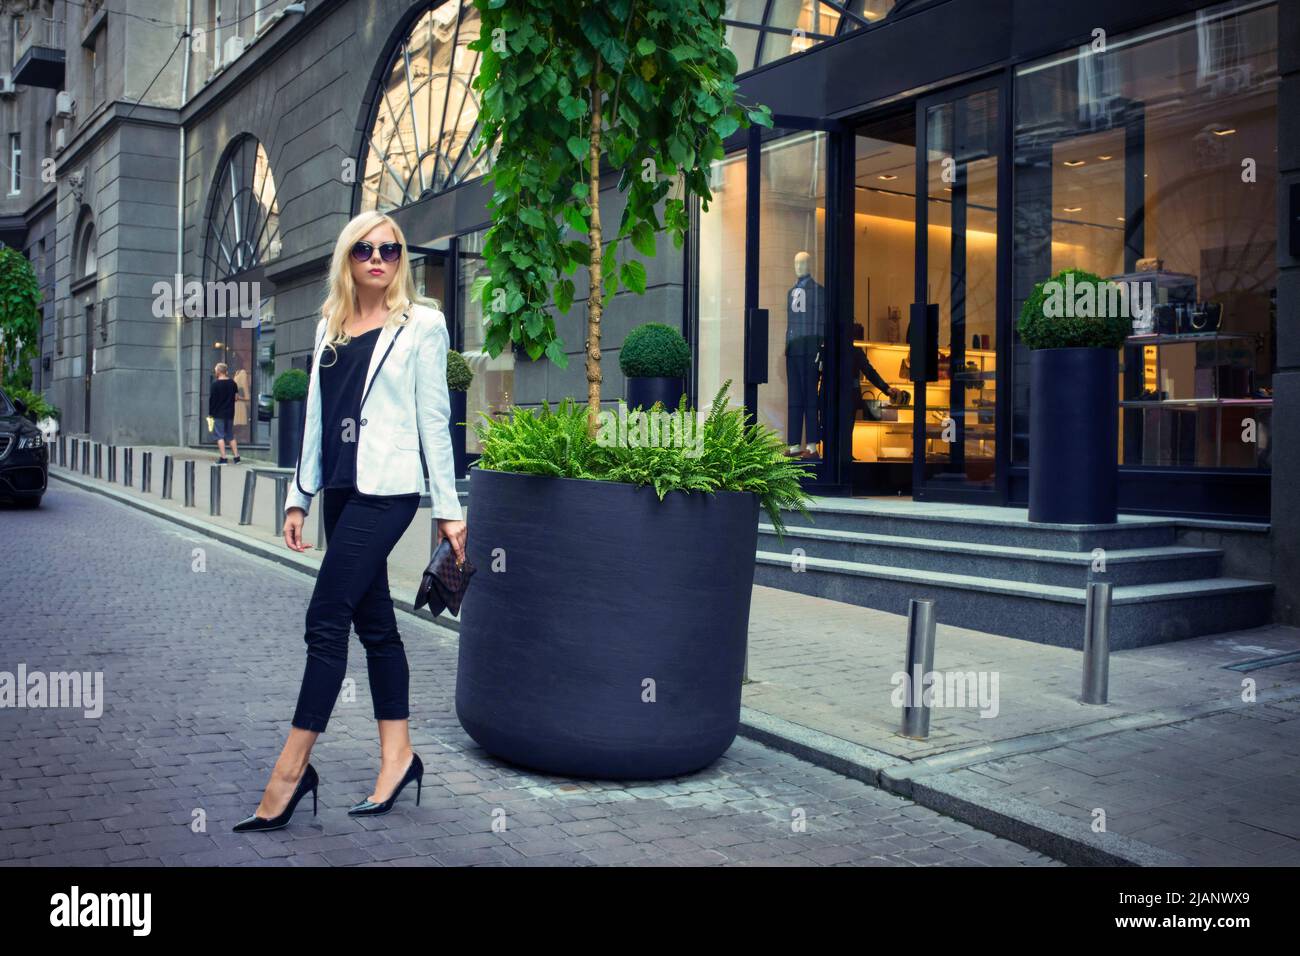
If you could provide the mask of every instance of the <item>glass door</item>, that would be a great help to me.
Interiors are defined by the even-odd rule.
[[[1003,77],[999,77],[920,99],[917,105],[917,129],[922,142],[916,156],[916,248],[915,293],[908,320],[909,378],[916,386],[913,432],[913,494],[917,499],[994,501],[1004,499],[1005,469],[999,468],[999,330],[1005,284],[1002,280],[1007,231],[1004,212],[1005,176]]]
[[[783,135],[763,143],[760,160],[758,271],[758,305],[768,316],[765,345],[769,360],[767,377],[757,390],[758,420],[782,434],[787,455],[821,463],[824,459],[827,393],[825,340],[830,309],[826,246],[826,211],[827,133],[815,130],[798,131],[782,130]]]

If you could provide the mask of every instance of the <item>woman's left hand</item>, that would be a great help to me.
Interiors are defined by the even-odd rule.
[[[465,547],[467,535],[467,526],[464,520],[438,519],[437,524],[440,539],[444,537],[448,538],[458,563],[465,561]]]

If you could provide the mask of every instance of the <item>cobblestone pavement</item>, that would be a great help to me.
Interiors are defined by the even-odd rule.
[[[486,755],[465,735],[454,715],[455,635],[398,613],[411,667],[412,738],[427,767],[421,806],[405,792],[392,814],[355,821],[344,810],[369,792],[377,767],[377,750],[361,645],[351,642],[348,684],[312,759],[321,776],[319,816],[302,803],[288,828],[270,833],[233,834],[229,826],[252,811],[287,728],[303,665],[302,623],[312,579],[65,483],[53,481],[40,510],[0,509],[0,579],[9,584],[0,622],[0,672],[103,672],[103,715],[87,718],[82,708],[0,708],[0,864],[7,865],[850,865],[1061,865],[1056,861],[881,791],[741,738],[717,764],[689,777],[640,784],[565,780],[521,772]]]

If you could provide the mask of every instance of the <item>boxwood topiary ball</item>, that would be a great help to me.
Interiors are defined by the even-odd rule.
[[[275,380],[273,387],[273,397],[276,402],[295,401],[302,400],[306,397],[309,379],[308,375],[303,369],[288,369],[279,375]]]
[[[464,392],[468,391],[473,379],[473,373],[461,353],[449,349],[447,356],[447,382],[449,390]]]
[[[1132,317],[1106,307],[1110,299],[1106,291],[1116,284],[1084,270],[1071,268],[1062,270],[1047,280],[1038,283],[1022,307],[1017,327],[1021,341],[1031,350],[1055,348],[1075,348],[1088,347],[1118,349],[1132,331]],[[1091,307],[1079,310],[1075,299],[1070,298],[1071,293],[1082,302],[1085,294]]]
[[[683,378],[688,370],[690,361],[690,347],[677,329],[662,323],[648,323],[632,330],[626,338],[619,355],[620,367],[626,377],[650,377]]]

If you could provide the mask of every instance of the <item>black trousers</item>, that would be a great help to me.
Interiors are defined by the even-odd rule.
[[[379,497],[361,495],[353,488],[325,488],[321,502],[328,542],[306,615],[307,660],[292,726],[311,731],[324,731],[345,677],[350,630],[353,624],[366,651],[368,675],[375,720],[408,719],[409,670],[390,595],[386,563],[390,552],[409,526],[419,506],[419,495]]]
[[[793,338],[787,343],[786,356],[788,392],[787,397],[788,411],[787,430],[789,446],[800,444],[800,435],[806,431],[806,445],[816,444],[820,439],[818,400],[818,386],[819,372],[816,359],[820,346],[820,338],[813,336]]]

